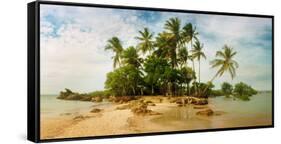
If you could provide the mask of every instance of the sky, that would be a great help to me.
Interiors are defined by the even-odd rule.
[[[226,81],[233,84],[242,81],[259,90],[272,90],[272,65],[271,61],[272,57],[272,24],[270,18],[243,17],[187,13],[162,12],[156,11],[115,9],[71,6],[64,6],[41,4],[40,7],[40,65],[41,71],[40,75],[41,85],[40,89],[42,94],[57,94],[65,88],[69,88],[74,91],[81,92],[91,92],[97,90],[103,90],[107,73],[113,70],[112,52],[103,50],[107,40],[115,36],[120,38],[124,47],[135,46],[137,43],[136,36],[138,36],[138,31],[146,27],[156,35],[163,30],[165,21],[172,17],[178,17],[181,21],[182,26],[186,23],[191,23],[196,26],[196,29],[199,33],[199,39],[204,45],[203,51],[208,59],[201,59],[201,81],[205,82],[210,80],[216,74],[216,69],[210,69],[210,61],[214,59],[216,51],[221,50],[224,44],[231,46],[234,50],[238,52],[234,59],[240,64],[237,70],[237,76],[232,80],[228,73],[214,80],[215,88],[220,88],[222,82]],[[195,62],[196,71],[198,71],[198,63]]]

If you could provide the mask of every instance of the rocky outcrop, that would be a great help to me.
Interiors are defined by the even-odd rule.
[[[207,116],[211,116],[215,114],[213,110],[209,108],[208,109],[200,111],[197,112],[196,115]]]
[[[116,103],[121,104],[127,103],[131,101],[136,100],[139,98],[135,96],[119,96],[117,97],[112,97],[108,98],[111,99],[109,100]]]
[[[76,92],[72,92],[71,90],[66,88],[65,91],[61,91],[59,97],[58,95],[57,99],[68,100],[72,100],[87,101],[91,101],[92,99],[90,95],[86,94],[81,94]]]
[[[102,109],[96,108],[93,109],[89,112],[94,113],[98,113],[102,111]]]
[[[135,106],[130,110],[136,115],[146,116],[149,115],[160,115],[161,113],[153,111],[147,108],[149,107],[146,106],[149,106],[145,103],[139,103],[139,104]]]
[[[133,100],[131,101],[127,104],[126,104],[116,107],[116,110],[123,110],[130,109],[132,113],[133,112],[136,115],[144,116],[155,115],[160,115],[161,113],[156,112],[149,109],[148,110],[148,106],[155,106],[155,104],[151,101],[145,101],[141,99],[139,100]]]
[[[102,102],[103,100],[103,98],[99,96],[96,96],[92,98],[91,101],[94,102]]]
[[[179,105],[177,106],[186,106],[188,104],[200,105],[204,105],[208,104],[208,100],[205,98],[188,97],[187,97],[179,97],[175,98],[170,98],[170,103],[175,103]]]

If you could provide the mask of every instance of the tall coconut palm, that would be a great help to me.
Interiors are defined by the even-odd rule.
[[[181,21],[177,17],[175,18],[171,18],[167,21],[166,22],[164,27],[167,31],[167,35],[170,35],[170,44],[169,42],[170,48],[170,59],[171,57],[172,68],[175,68],[177,65],[177,54],[176,52],[178,47],[179,47],[181,40]]]
[[[236,70],[239,66],[237,62],[233,59],[237,52],[233,50],[234,49],[228,46],[229,45],[224,45],[223,47],[223,51],[217,51],[216,54],[217,59],[215,59],[209,63],[212,65],[212,68],[218,68],[218,70],[214,76],[210,81],[209,83],[212,83],[215,78],[219,76],[219,77],[223,75],[225,72],[229,72],[232,79],[236,76]],[[209,86],[207,86],[203,92],[203,94],[205,93]]]
[[[121,63],[121,55],[123,51],[123,50],[122,44],[118,37],[113,37],[106,42],[109,43],[105,46],[105,50],[110,50],[114,52],[115,54],[116,55],[112,57],[113,61],[113,66],[115,69],[118,64],[120,67]]]
[[[148,28],[144,28],[144,30],[143,31],[139,31],[140,36],[139,36],[135,38],[141,42],[137,45],[138,50],[140,50],[144,55],[147,52],[151,52],[153,49],[153,33],[150,32]]]
[[[192,27],[194,26],[190,23],[186,23],[188,24],[184,25],[181,35],[182,35],[183,43],[190,43],[190,49],[192,49],[193,45],[193,41],[196,40],[198,40],[198,35],[200,34],[196,31],[196,27]],[[194,59],[191,55],[189,58],[192,62],[192,67],[194,72],[196,72],[195,68]],[[194,84],[196,83],[196,79],[194,79]],[[195,84],[195,89],[197,89],[196,85]]]
[[[201,57],[205,59],[206,59],[206,57],[202,49],[203,49],[203,44],[201,44],[199,40],[196,40],[194,46],[193,44],[193,49],[190,51],[192,52],[192,56],[193,58],[198,60],[199,65],[198,70],[198,81],[200,85],[200,63]]]
[[[173,75],[176,70],[177,65],[178,67],[177,56],[177,49],[181,47],[181,40],[182,42],[181,35],[181,22],[179,18],[175,17],[176,18],[171,18],[168,20],[166,22],[164,26],[164,27],[169,38],[169,55],[171,60],[172,70]],[[172,95],[175,95],[176,93],[176,86],[175,79],[170,79],[170,81],[172,85]]]
[[[190,43],[190,49],[192,49],[193,43],[194,40],[198,40],[198,35],[200,34],[196,31],[196,27],[192,27],[194,26],[190,23],[186,24],[183,28],[181,35],[183,40],[182,41],[182,42],[187,43],[191,42]]]

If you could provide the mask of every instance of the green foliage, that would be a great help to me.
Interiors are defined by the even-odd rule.
[[[94,97],[100,96],[103,97],[109,97],[111,95],[110,91],[106,90],[102,91],[95,91],[88,94],[89,96]]]
[[[148,51],[152,51],[154,47],[153,46],[154,43],[152,39],[153,39],[153,33],[150,32],[148,28],[144,28],[144,30],[143,31],[139,31],[140,36],[136,37],[137,41],[138,39],[140,43],[137,46],[138,50],[142,52],[144,54]]]
[[[221,90],[225,96],[227,96],[231,95],[233,90],[233,86],[230,84],[226,82],[223,82],[222,86],[221,84]]]
[[[217,51],[216,56],[218,58],[212,61],[211,62],[212,68],[216,68],[218,67],[219,69],[216,74],[214,78],[218,76],[222,76],[224,73],[224,72],[228,71],[229,72],[232,79],[236,76],[236,69],[237,69],[239,65],[238,64],[233,58],[237,53],[237,52],[233,50],[234,49],[226,45],[224,45],[223,50],[224,51]]]
[[[155,88],[161,86],[161,85],[163,82],[164,74],[167,67],[169,67],[168,61],[164,59],[160,57],[150,56],[145,60],[144,65],[144,70],[146,73],[146,77],[145,75],[144,80],[151,88],[151,94],[154,95]]]
[[[107,45],[105,46],[105,50],[110,50],[114,52],[115,54],[116,55],[112,57],[113,59],[113,67],[116,68],[116,66],[121,64],[121,55],[123,51],[122,43],[121,42],[118,37],[113,37],[107,41]]]
[[[127,65],[114,70],[114,71],[107,74],[107,79],[105,83],[105,88],[111,91],[113,95],[118,96],[132,95],[136,95],[139,91],[140,87],[141,82],[142,84],[142,76],[141,78],[142,73],[138,69],[131,65]]]
[[[137,68],[141,66],[142,61],[141,57],[140,59],[136,49],[132,46],[128,48],[123,51],[122,55],[123,61],[122,61],[124,65],[131,65]]]
[[[242,82],[235,84],[234,92],[236,97],[237,97],[243,100],[249,100],[249,96],[250,97],[253,95],[257,94],[257,91],[250,86]]]
[[[113,95],[117,96],[134,95],[141,95],[145,94],[150,95],[166,94],[173,95],[191,95],[201,97],[206,97],[210,95],[222,95],[223,92],[226,95],[230,95],[233,90],[232,86],[225,83],[222,86],[222,91],[211,90],[215,87],[212,83],[215,77],[222,76],[227,70],[233,79],[236,74],[236,68],[238,68],[238,63],[232,58],[237,54],[233,49],[226,45],[224,46],[222,51],[218,51],[216,54],[217,59],[213,60],[211,64],[213,68],[218,68],[217,73],[211,81],[203,84],[200,80],[200,62],[202,58],[206,59],[203,49],[203,43],[200,43],[198,37],[199,33],[197,31],[195,26],[191,23],[187,23],[183,24],[179,18],[174,17],[169,19],[165,22],[163,31],[155,34],[147,28],[141,29],[135,38],[138,43],[134,46],[123,48],[122,43],[117,37],[113,37],[107,41],[107,45],[105,46],[105,50],[110,50],[116,54],[112,57],[114,70],[108,73],[105,85],[106,91],[97,91],[92,93],[92,95]],[[198,82],[197,82],[194,59],[198,61]],[[189,61],[193,62],[191,67]]]

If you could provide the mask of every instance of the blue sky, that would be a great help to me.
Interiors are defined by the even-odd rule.
[[[271,80],[272,34],[271,19],[265,18],[244,17],[198,14],[179,13],[167,12],[145,11],[97,8],[65,6],[45,5],[41,5],[40,12],[41,60],[41,92],[45,94],[55,94],[65,88],[69,88],[81,92],[88,92],[103,89],[107,73],[112,70],[112,59],[113,53],[104,51],[104,47],[108,39],[114,36],[118,36],[122,41],[124,47],[135,45],[137,42],[135,38],[140,30],[147,26],[155,35],[162,30],[166,20],[172,17],[177,17],[181,19],[182,25],[189,22],[195,25],[199,34],[199,39],[204,45],[204,49],[207,59],[201,61],[201,81],[208,81],[215,74],[216,70],[210,68],[209,62],[213,59],[216,51],[221,49],[224,44],[227,44],[234,48],[238,53],[235,59],[239,64],[237,71],[237,76],[233,81],[227,73],[214,81],[216,88],[219,88],[221,83],[224,81],[235,83],[242,81],[247,83],[260,90],[272,90]],[[199,68],[196,62],[196,70]]]

